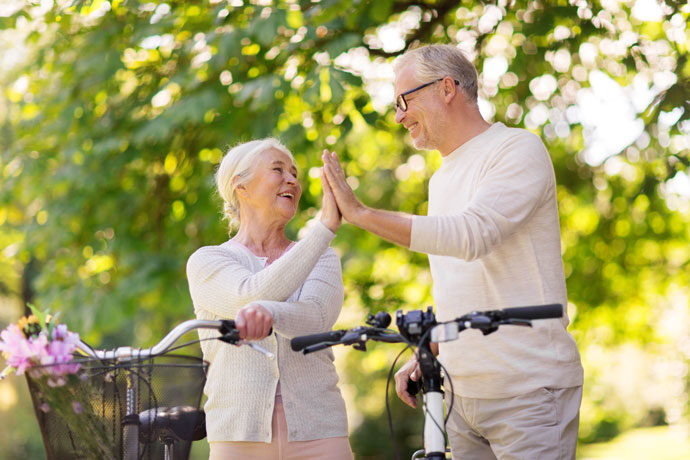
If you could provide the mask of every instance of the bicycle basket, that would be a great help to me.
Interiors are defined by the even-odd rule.
[[[77,373],[56,377],[53,366],[40,366],[26,370],[27,381],[46,450],[47,460],[80,459],[89,460],[162,459],[167,445],[175,459],[188,459],[192,439],[201,439],[202,435],[194,430],[199,428],[199,417],[204,415],[198,411],[209,365],[200,358],[176,355],[165,355],[149,359],[118,363],[93,359],[76,360],[69,364],[79,364]]]

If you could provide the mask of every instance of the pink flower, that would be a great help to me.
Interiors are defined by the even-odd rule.
[[[15,367],[22,365],[24,360],[28,359],[28,355],[27,342],[18,326],[14,324],[12,324],[0,333],[0,351],[2,351],[6,358],[8,365]]]
[[[41,363],[43,359],[48,353],[46,348],[48,343],[47,337],[41,333],[38,337],[33,337],[26,339],[17,325],[12,324],[0,333],[0,349],[6,357],[7,364],[17,369],[17,375],[22,375],[26,369],[34,365]]]
[[[76,373],[80,368],[79,364],[73,362],[73,355],[79,341],[79,335],[75,333],[69,332],[64,324],[60,324],[53,329],[52,338],[47,347],[47,354],[42,357],[41,364],[48,365],[52,365],[50,368],[50,373],[55,376],[59,376]]]
[[[49,366],[44,368],[34,370],[31,375],[36,377],[46,374],[57,376],[76,373],[80,368],[79,364],[73,362],[73,354],[79,342],[79,334],[70,332],[64,324],[55,325],[50,338],[46,327],[38,335],[32,336],[27,339],[16,324],[12,324],[0,333],[0,350],[6,358],[7,365],[16,369],[17,375],[21,375],[29,368],[40,365]],[[57,378],[53,383],[61,384],[62,380]]]

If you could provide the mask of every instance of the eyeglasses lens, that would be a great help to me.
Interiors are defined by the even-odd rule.
[[[402,94],[397,96],[396,105],[401,111],[405,112],[407,109],[407,104],[403,95]]]

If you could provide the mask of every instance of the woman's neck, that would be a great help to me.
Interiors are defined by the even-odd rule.
[[[260,257],[267,257],[271,261],[280,256],[292,242],[284,234],[285,225],[279,225],[265,226],[242,221],[239,229],[233,240],[247,247],[251,252]]]

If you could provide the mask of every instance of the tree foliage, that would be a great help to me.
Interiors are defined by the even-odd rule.
[[[437,1],[179,1],[94,1],[20,2],[0,17],[3,69],[0,73],[0,225],[0,293],[64,311],[64,318],[94,344],[150,344],[175,323],[192,315],[184,269],[186,258],[199,246],[218,243],[228,237],[212,182],[213,171],[228,146],[257,137],[277,135],[295,154],[305,191],[300,214],[289,227],[294,236],[318,210],[320,187],[317,170],[323,148],[338,151],[359,197],[368,205],[420,214],[426,213],[426,183],[440,161],[438,154],[421,155],[408,144],[391,108],[381,108],[366,89],[377,83],[361,71],[358,58],[387,70],[391,59],[416,43],[456,43],[469,52],[480,72],[480,97],[486,118],[530,129],[543,138],[553,158],[557,177],[565,265],[574,332],[583,353],[590,384],[583,408],[583,440],[595,439],[644,421],[651,410],[688,412],[687,399],[675,405],[653,400],[642,402],[640,415],[625,413],[625,401],[607,402],[605,370],[599,349],[614,350],[629,342],[648,347],[653,357],[673,347],[681,333],[662,328],[688,308],[688,199],[672,191],[688,167],[690,70],[688,59],[687,4],[671,0],[659,5],[657,20],[638,20],[635,1],[546,0],[505,2]],[[391,245],[351,226],[343,226],[334,242],[343,261],[346,297],[341,326],[360,324],[367,311],[421,308],[432,302],[426,257]],[[577,112],[595,77],[628,89],[641,86],[648,98],[636,106],[634,115],[644,128],[627,144],[595,160],[588,156],[602,135]],[[391,350],[378,347],[371,355],[343,354],[344,384],[366,425],[381,416],[381,386]],[[678,380],[687,388],[688,349],[668,359],[686,363],[686,371]],[[398,34],[398,46],[383,39],[393,31]],[[362,456],[382,456],[374,447]]]

